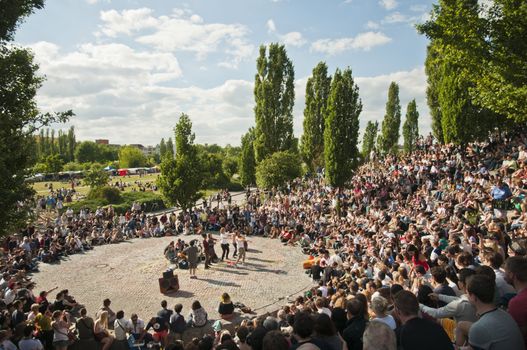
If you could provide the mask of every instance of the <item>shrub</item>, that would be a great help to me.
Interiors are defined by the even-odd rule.
[[[299,156],[291,152],[277,152],[259,163],[256,170],[256,180],[258,187],[265,189],[282,186],[287,182],[301,175],[301,165]]]
[[[106,204],[116,204],[121,203],[122,199],[121,194],[119,189],[114,187],[104,186],[105,187],[91,188],[86,198],[93,200],[99,200],[102,202],[106,202]]]

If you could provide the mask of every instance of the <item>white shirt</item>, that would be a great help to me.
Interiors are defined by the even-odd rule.
[[[144,329],[145,328],[145,324],[143,320],[139,319],[137,319],[137,322],[135,326],[134,325],[132,321],[133,320],[128,320],[129,324],[131,331],[131,332],[136,334],[141,333]]]
[[[126,340],[127,338],[127,331],[133,327],[128,324],[128,321],[123,318],[119,319],[114,320],[114,331],[116,340]]]
[[[391,315],[387,315],[386,317],[380,318],[377,317],[372,320],[372,321],[376,321],[384,323],[389,326],[392,330],[395,330],[396,328],[396,323],[394,319]]]
[[[14,290],[8,288],[6,292],[5,291],[4,300],[5,304],[8,305],[12,303],[15,299],[16,296]]]
[[[329,316],[331,319],[332,312],[331,314],[331,310],[325,307],[323,307],[319,309],[316,311],[320,314],[325,314]]]
[[[227,232],[223,233],[220,233],[220,244],[229,244],[229,239],[231,234]]]

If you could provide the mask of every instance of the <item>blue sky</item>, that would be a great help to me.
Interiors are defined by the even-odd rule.
[[[313,67],[320,61],[326,61],[332,74],[336,68],[351,67],[364,105],[361,122],[363,128],[368,120],[382,120],[389,83],[394,80],[400,84],[403,119],[407,103],[415,97],[420,114],[420,132],[430,132],[430,119],[425,97],[426,83],[424,68],[427,40],[417,34],[414,25],[427,19],[433,1],[393,0],[199,0],[176,1],[103,0],[48,0],[44,9],[31,16],[21,25],[16,38],[18,44],[32,48],[42,73],[48,78],[37,96],[42,111],[73,109],[76,115],[68,125],[75,125],[80,140],[108,138],[111,143],[140,143],[153,146],[162,138],[172,136],[172,130],[181,112],[190,114],[198,143],[239,144],[241,135],[254,124],[252,88],[259,45],[274,42],[284,43],[295,67],[296,95],[294,114],[295,133],[298,138],[302,131],[305,85]]]

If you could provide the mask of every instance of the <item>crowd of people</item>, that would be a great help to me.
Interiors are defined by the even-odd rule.
[[[145,324],[135,314],[125,320],[122,312],[115,313],[105,304],[85,329],[105,350],[132,334],[138,341],[154,339],[170,349],[397,349],[524,349],[527,343],[527,262],[526,258],[527,224],[527,133],[519,131],[510,134],[494,135],[487,140],[462,146],[438,145],[431,137],[419,139],[416,151],[411,154],[372,159],[357,170],[348,189],[332,188],[325,183],[322,171],[291,182],[284,188],[264,192],[248,190],[244,204],[233,204],[228,196],[214,207],[212,198],[189,212],[148,216],[135,206],[125,214],[116,216],[111,207],[77,213],[66,211],[40,228],[30,226],[19,234],[4,240],[2,260],[3,320],[0,335],[6,349],[37,349],[25,345],[36,336],[46,348],[62,349],[77,338],[83,339],[79,320],[89,319],[85,310],[65,290],[58,293],[56,302],[46,304],[46,291],[35,297],[32,291],[35,287],[27,275],[38,268],[38,261],[49,261],[102,244],[117,242],[127,238],[203,234],[209,231],[220,231],[221,260],[228,259],[231,246],[239,252],[247,244],[234,238],[260,234],[302,250],[306,255],[304,265],[316,286],[280,310],[276,316],[257,317],[253,322],[244,322],[232,333],[215,323],[215,334],[183,343],[178,337],[186,327],[200,327],[209,317],[196,300],[186,321],[180,304],[168,311],[167,306]],[[216,239],[206,235],[203,241],[206,267],[213,257],[208,244]],[[69,331],[74,322],[65,310],[79,312],[75,334]],[[190,243],[180,247],[184,257],[189,257]]]

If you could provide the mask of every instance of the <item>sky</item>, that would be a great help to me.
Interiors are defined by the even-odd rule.
[[[132,144],[155,145],[163,138],[173,137],[173,129],[181,113],[189,114],[198,143],[239,145],[241,136],[255,123],[253,85],[259,46],[275,42],[283,43],[295,69],[294,131],[297,138],[301,136],[306,82],[317,62],[326,61],[331,74],[338,68],[351,67],[363,104],[360,139],[367,122],[374,119],[382,122],[390,81],[399,83],[403,122],[408,102],[415,98],[420,116],[419,126],[421,135],[430,133],[430,118],[426,100],[426,76],[424,72],[427,39],[417,33],[414,26],[426,20],[432,7],[433,0],[208,0],[168,1],[164,0],[48,0],[44,9],[27,18],[16,34],[16,44],[31,48],[46,80],[37,96],[39,107],[43,112],[73,110],[76,115],[65,125],[54,125],[56,129],[75,126],[78,140],[109,139],[112,144]]]

